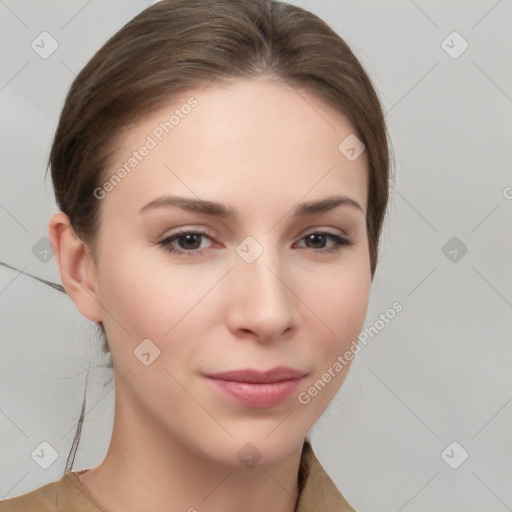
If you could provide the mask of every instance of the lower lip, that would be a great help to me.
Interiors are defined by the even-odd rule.
[[[234,399],[239,403],[248,407],[257,408],[269,408],[278,405],[298,391],[302,380],[302,378],[291,379],[289,380],[263,384],[229,381],[207,377],[207,380],[220,392]]]

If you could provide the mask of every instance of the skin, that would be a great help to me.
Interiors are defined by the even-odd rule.
[[[347,366],[305,406],[294,395],[276,406],[264,409],[245,407],[215,391],[202,374],[244,368],[266,370],[282,364],[308,373],[299,390],[307,390],[348,349],[361,330],[367,310],[371,281],[366,225],[368,165],[365,153],[351,162],[337,149],[340,142],[355,131],[346,118],[312,95],[265,75],[256,80],[217,81],[204,90],[193,90],[133,126],[110,168],[107,178],[141,146],[154,128],[193,95],[199,103],[101,202],[101,222],[95,254],[75,237],[64,212],[53,215],[48,227],[64,287],[82,314],[93,322],[103,322],[111,351],[116,379],[114,425],[110,446],[102,463],[79,476],[95,500],[109,512],[189,510],[192,506],[201,511],[293,511],[298,493],[297,476],[304,437],[338,391],[348,371]],[[236,220],[185,211],[175,206],[138,211],[153,199],[168,194],[219,202],[237,209]],[[320,200],[335,195],[348,196],[358,203],[362,210],[346,205],[311,215],[294,218],[291,211],[299,202]],[[172,247],[192,254],[173,254],[157,243],[180,229],[208,231],[208,236],[173,241]],[[143,339],[151,339],[161,354],[147,367],[133,353]],[[250,265],[235,250],[250,235],[264,250]],[[254,467],[243,465],[236,453],[249,441],[263,454]],[[306,235],[325,231],[350,238],[353,244],[328,253],[336,245],[329,236],[311,241]]]

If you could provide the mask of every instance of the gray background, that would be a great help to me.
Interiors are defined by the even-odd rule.
[[[349,502],[359,511],[512,511],[512,352],[510,346],[512,296],[510,216],[512,207],[511,139],[512,97],[512,1],[296,0],[292,2],[320,15],[348,42],[369,73],[383,101],[394,151],[396,177],[383,236],[381,261],[374,281],[366,326],[370,326],[397,300],[404,307],[357,355],[344,386],[310,434],[318,457]],[[61,477],[80,413],[88,373],[86,417],[73,470],[99,465],[109,445],[115,384],[103,367],[93,324],[81,317],[67,296],[18,271],[0,265],[1,342],[0,375],[0,499],[17,496]],[[49,180],[44,180],[46,161],[62,103],[73,77],[108,38],[151,1],[27,1],[0,0],[0,33],[2,53],[0,73],[1,165],[0,219],[2,232],[1,261],[40,278],[60,282],[54,258],[44,259],[48,219],[56,209]],[[59,43],[56,51],[44,60],[30,45],[45,30]],[[43,441],[55,448],[57,460],[45,470],[33,459]],[[457,469],[450,467],[459,463],[464,450],[470,455]]]

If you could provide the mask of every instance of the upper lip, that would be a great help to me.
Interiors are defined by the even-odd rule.
[[[270,383],[300,378],[304,376],[306,372],[287,367],[281,366],[266,371],[262,371],[255,369],[240,369],[207,375],[207,377],[222,380],[250,383]]]

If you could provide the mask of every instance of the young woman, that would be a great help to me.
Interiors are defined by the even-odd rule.
[[[93,57],[71,85],[56,132],[49,161],[59,211],[50,220],[49,231],[64,288],[83,316],[98,324],[111,355],[116,382],[114,424],[109,450],[100,465],[80,471],[67,470],[60,480],[0,503],[0,511],[270,511],[353,511],[317,460],[306,435],[341,387],[366,314],[371,283],[376,268],[379,238],[388,198],[389,165],[388,142],[381,105],[365,71],[343,40],[316,16],[297,7],[270,0],[163,0],[139,14],[119,31]]]

